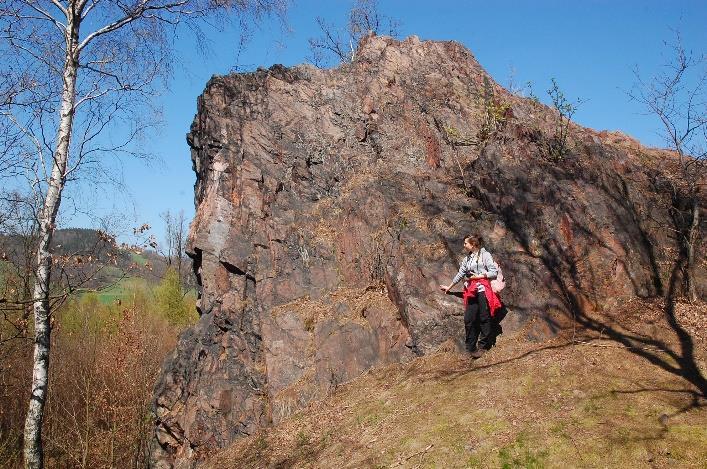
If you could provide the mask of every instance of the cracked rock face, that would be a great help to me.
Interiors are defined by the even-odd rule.
[[[540,338],[558,329],[576,312],[600,309],[607,297],[613,301],[659,293],[667,273],[660,267],[667,234],[650,228],[642,217],[660,195],[652,191],[635,155],[646,150],[625,136],[572,127],[572,149],[560,160],[550,160],[544,150],[556,124],[556,115],[547,107],[509,94],[489,78],[468,50],[453,42],[420,42],[415,36],[401,42],[385,37],[368,37],[361,43],[355,63],[332,70],[277,66],[253,73],[211,78],[198,102],[198,111],[188,137],[197,178],[195,189],[196,216],[191,226],[188,248],[200,286],[199,322],[182,335],[156,386],[154,412],[157,421],[151,456],[155,467],[189,467],[241,436],[278,421],[372,367],[405,360],[437,350],[446,340],[461,341],[463,330],[461,299],[441,294],[438,285],[448,283],[458,268],[464,235],[479,231],[507,276],[508,286],[502,297],[511,310],[505,328],[526,327],[529,338]],[[494,99],[509,105],[495,132],[487,138],[487,103]],[[666,219],[667,214],[653,208],[653,218]]]

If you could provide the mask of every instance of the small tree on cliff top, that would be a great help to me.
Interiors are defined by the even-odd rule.
[[[148,110],[169,72],[176,33],[187,29],[198,34],[201,25],[236,17],[241,21],[284,10],[285,0],[6,0],[0,3],[0,84],[11,92],[0,89],[0,128],[11,128],[16,138],[1,149],[2,160],[27,178],[28,185],[37,201],[38,221],[33,300],[35,343],[32,386],[25,428],[25,463],[27,467],[43,467],[41,431],[47,388],[50,339],[50,317],[49,290],[52,267],[51,241],[66,182],[89,175],[80,170],[110,154],[145,155],[140,149],[131,145],[143,129],[134,119]],[[112,130],[110,138],[106,135],[107,128]],[[98,178],[111,176],[105,172]]]
[[[348,14],[347,28],[338,28],[334,25],[328,23],[321,17],[317,17],[316,21],[322,33],[320,37],[309,39],[309,44],[312,55],[311,61],[318,67],[326,66],[332,59],[345,63],[353,62],[356,47],[362,38],[371,32],[375,34],[387,34],[391,36],[396,36],[399,22],[380,13],[377,0],[356,0]]]
[[[573,102],[568,100],[555,79],[551,78],[551,87],[546,91],[551,100],[558,117],[555,125],[553,137],[548,141],[547,146],[548,153],[551,158],[555,160],[559,160],[563,158],[568,150],[567,142],[569,135],[570,122],[582,103],[579,99]]]

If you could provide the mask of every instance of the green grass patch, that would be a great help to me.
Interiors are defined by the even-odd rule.
[[[491,418],[491,419],[483,421],[480,423],[479,427],[482,433],[486,435],[493,435],[506,429],[509,427],[509,423],[499,418]]]
[[[115,303],[119,300],[125,300],[131,297],[136,291],[149,289],[148,284],[144,278],[134,277],[127,277],[122,279],[121,279],[109,287],[98,292],[97,293],[98,300],[103,304],[111,304]]]
[[[144,267],[148,262],[148,259],[142,255],[131,251],[130,253],[131,261],[139,265]]]
[[[548,455],[548,451],[543,448],[534,448],[529,443],[525,434],[521,433],[512,444],[502,447],[498,452],[500,467],[504,469],[514,469],[518,468],[539,469],[546,467],[546,459]]]

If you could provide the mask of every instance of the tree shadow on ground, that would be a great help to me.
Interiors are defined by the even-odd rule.
[[[673,413],[665,414],[665,419],[673,418],[681,414],[686,413],[692,410],[702,408],[707,406],[704,396],[699,392],[692,389],[680,389],[658,388],[641,388],[637,389],[613,390],[608,393],[611,394],[635,394],[647,392],[656,393],[663,393],[684,394],[690,396],[690,403],[682,407]]]

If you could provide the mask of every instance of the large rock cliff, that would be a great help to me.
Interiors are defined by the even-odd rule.
[[[448,340],[460,341],[464,326],[459,298],[438,291],[456,272],[464,235],[480,231],[510,283],[503,296],[511,311],[506,328],[526,327],[528,339],[540,339],[573,320],[585,320],[629,297],[662,295],[674,257],[675,242],[666,228],[671,222],[657,183],[661,174],[646,171],[646,161],[664,158],[669,166],[672,155],[651,150],[618,133],[601,133],[571,125],[564,151],[557,152],[558,113],[537,102],[512,95],[492,81],[468,50],[455,42],[421,42],[415,36],[401,42],[385,37],[364,38],[353,63],[331,70],[276,66],[253,73],[211,78],[198,102],[198,111],[188,137],[197,179],[195,186],[196,217],[191,226],[188,248],[200,286],[199,322],[183,334],[157,385],[154,411],[157,423],[151,458],[157,466],[187,467],[241,436],[272,424],[372,367],[433,352]]]

